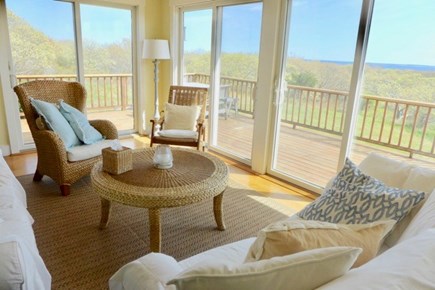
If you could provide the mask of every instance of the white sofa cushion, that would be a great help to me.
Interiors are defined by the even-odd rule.
[[[210,259],[214,260],[223,259],[227,260],[228,262],[240,264],[243,262],[249,247],[256,238],[250,238],[239,241],[211,249],[188,258],[177,263],[173,258],[162,254],[148,254],[124,266],[111,277],[109,281],[109,286],[111,290],[143,290],[146,284],[146,290],[161,289],[175,289],[175,285],[163,285],[167,282],[168,277],[173,278],[183,270],[187,269]]]
[[[239,264],[243,263],[247,254],[249,248],[255,240],[255,238],[248,238],[239,241],[217,247],[195,255],[179,262],[180,266],[184,269],[187,269],[193,267],[197,264],[203,263],[205,261],[210,259],[214,260],[218,260],[222,259],[227,261],[230,263]]]
[[[390,247],[394,246],[404,232],[409,226],[411,222],[429,197],[431,193],[435,188],[435,171],[429,169],[418,167],[412,167],[402,186],[403,188],[407,189],[411,189],[425,192],[425,199],[421,203],[411,210],[411,211],[403,220],[398,223],[393,231],[387,238],[385,241],[385,244]]]
[[[23,270],[20,261],[18,253],[18,246],[16,242],[6,242],[0,244],[0,256],[2,261],[0,263],[0,289],[21,290],[24,282]]]
[[[403,188],[412,189],[427,192],[425,193],[430,194],[435,188],[435,171],[427,168],[418,167],[414,167],[410,172],[403,185]]]
[[[103,140],[95,143],[94,144],[77,146],[73,147],[67,149],[67,158],[69,162],[74,162],[89,159],[98,156],[102,155],[101,154],[102,149],[109,147],[111,147],[114,141],[115,140]]]
[[[361,171],[366,174],[380,180],[389,186],[393,187],[402,188],[407,188],[402,186],[403,185],[409,174],[412,168],[412,166],[407,163],[396,160],[389,158],[377,153],[371,153],[357,166]],[[415,188],[409,188],[411,189],[418,190]]]
[[[26,196],[25,190],[15,177],[1,154],[0,156],[0,199],[3,196],[11,196],[18,199],[22,203],[24,207],[27,207]]]
[[[158,253],[151,253],[142,257],[137,260],[127,264],[118,270],[109,280],[109,286],[111,290],[136,289],[136,290],[163,289],[175,289],[175,287],[166,285],[167,282],[178,274],[183,270],[176,260],[172,257]]]
[[[417,213],[403,233],[398,241],[398,243],[402,242],[415,236],[426,230],[431,228],[435,228],[435,189],[429,196],[422,207]]]
[[[333,247],[306,251],[291,255],[273,258],[250,263],[238,264],[229,263],[224,260],[209,260],[183,272],[167,283],[170,284],[175,284],[178,290],[188,289],[193,290],[205,289],[212,290],[224,289],[229,290],[272,289],[277,290],[290,288],[296,290],[309,289],[313,289],[346,273],[362,250],[358,248],[342,247]]]
[[[367,290],[403,289],[422,290],[435,289],[435,276],[434,272],[435,266],[435,229],[430,229],[412,238],[398,244],[361,267],[351,270],[345,275],[319,288],[319,290]]]

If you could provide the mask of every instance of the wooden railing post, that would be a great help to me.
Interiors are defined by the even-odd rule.
[[[121,110],[126,110],[127,106],[127,97],[128,99],[127,90],[127,79],[125,77],[121,77]]]

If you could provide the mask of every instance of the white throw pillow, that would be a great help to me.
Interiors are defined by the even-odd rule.
[[[176,129],[179,130],[187,130],[196,131],[196,123],[200,113],[201,106],[183,106],[167,103],[166,102],[165,111],[165,120],[163,126],[164,130]]]
[[[426,230],[431,228],[435,228],[435,189],[429,196],[420,210],[416,214],[403,233],[397,243],[399,243],[413,237]]]
[[[376,153],[371,153],[357,166],[361,171],[366,174],[380,180],[389,186],[393,187],[402,188],[407,188],[402,186],[403,185],[409,174],[412,168],[412,166],[404,162],[388,158],[380,154]],[[419,189],[413,188],[409,188],[412,189],[417,190]]]
[[[417,167],[413,167],[410,171],[408,176],[403,184],[403,188],[407,189],[411,189],[425,192],[425,200],[424,200],[414,208],[411,211],[404,219],[397,224],[395,228],[390,235],[386,238],[385,244],[390,247],[394,246],[401,237],[405,230],[409,227],[410,223],[415,217],[418,212],[419,212],[431,193],[435,188],[435,171],[425,168]]]
[[[423,191],[429,194],[435,189],[435,171],[427,168],[418,167],[414,167],[410,172],[408,177],[403,184],[403,188],[416,190]]]
[[[415,237],[398,244],[364,265],[358,268],[352,270],[343,276],[319,288],[318,290],[378,290],[395,289],[424,290],[435,289],[435,276],[434,272],[435,266],[435,229],[431,229],[422,233]]]
[[[263,260],[250,263],[238,264],[234,264],[223,261],[209,260],[183,272],[167,283],[170,284],[175,284],[178,290],[188,289],[193,290],[205,289],[212,290],[233,290],[269,289],[280,290],[288,289],[297,290],[310,290],[320,286],[346,273],[361,252],[361,248],[341,247],[333,247],[306,251],[291,255]]]

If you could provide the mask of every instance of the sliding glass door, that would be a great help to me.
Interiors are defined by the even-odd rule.
[[[212,129],[215,133],[211,141],[211,146],[238,157],[247,162],[251,160],[254,123],[254,111],[255,89],[257,79],[262,13],[262,3],[251,3],[221,7],[221,22],[217,22],[221,25],[220,46],[217,51],[218,59],[215,80],[219,85],[215,91],[214,100],[215,112]]]
[[[180,67],[179,71],[181,82],[185,85],[205,87],[209,88],[208,131],[209,148],[228,154],[242,161],[249,163],[251,159],[253,127],[254,121],[254,105],[256,86],[259,54],[262,11],[262,3],[247,3],[192,10],[186,10],[182,12],[180,33],[182,41],[180,45]]]
[[[272,172],[286,178],[315,186],[324,186],[336,172],[341,148],[342,136],[352,73],[354,56],[362,1],[335,0],[331,1],[318,1],[302,0],[288,2],[287,18],[281,74],[276,83],[275,117],[273,145],[273,153],[270,167]]]
[[[78,1],[26,0],[1,0],[0,15],[7,15],[7,21],[0,21],[3,31],[7,31],[9,43],[1,43],[3,49],[10,50],[9,73],[13,80],[11,86],[34,80],[51,80],[80,81],[87,89],[87,111],[89,119],[110,119],[121,133],[129,133],[137,130],[135,123],[134,109],[136,101],[134,86],[135,80],[133,64],[134,7],[107,3],[103,7],[101,2],[95,1],[96,5],[82,4]],[[33,141],[25,119],[17,104],[17,98],[10,88],[3,88],[8,120],[11,139],[19,141],[10,141],[14,152],[33,147]],[[15,138],[16,131],[21,131],[21,135]]]
[[[108,115],[119,131],[130,131],[134,129],[133,67],[132,50],[132,9],[124,9],[81,4],[80,9],[82,36],[83,57],[84,77],[88,95],[87,104],[88,119],[106,119]]]
[[[44,0],[46,1],[23,0],[19,1],[11,0],[6,0],[7,14],[7,24],[9,31],[10,46],[13,62],[13,69],[16,76],[16,83],[19,84],[33,80],[58,79],[73,81],[77,81],[77,54],[75,42],[73,14],[73,7],[72,3]],[[34,142],[23,113],[19,111],[23,148]],[[17,101],[16,97],[12,96]]]
[[[435,168],[434,158],[435,152],[435,38],[427,36],[435,36],[435,20],[432,16],[435,6],[435,1],[418,1],[419,5],[408,1],[376,1],[372,19],[360,99],[351,158],[358,163],[371,152],[376,152],[397,159],[405,159],[419,165]]]

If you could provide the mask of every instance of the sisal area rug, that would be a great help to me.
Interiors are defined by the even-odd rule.
[[[89,177],[84,178],[72,186],[70,197],[62,197],[56,184],[46,177],[40,182],[32,182],[32,175],[17,177],[27,192],[28,209],[35,221],[33,226],[39,251],[52,277],[52,289],[107,289],[109,279],[121,266],[142,256],[149,253],[148,210],[113,203],[112,214],[107,229],[98,230],[100,215],[100,199],[93,191]],[[257,231],[270,223],[284,218],[294,213],[291,209],[285,208],[271,201],[254,191],[244,188],[230,180],[230,184],[224,195],[224,218],[227,229],[223,231],[216,230],[211,199],[200,203],[178,208],[162,209],[162,252],[180,260],[214,247],[257,235]]]

